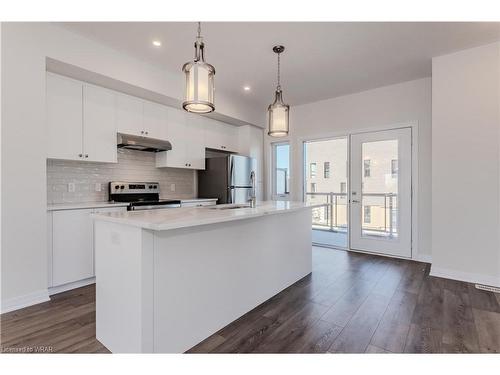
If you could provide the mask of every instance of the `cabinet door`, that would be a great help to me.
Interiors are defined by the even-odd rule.
[[[117,162],[117,141],[115,123],[115,94],[111,91],[91,85],[84,85],[83,108],[84,108],[83,117],[83,142],[84,160],[99,162]]]
[[[53,244],[52,253],[53,257],[52,282],[53,286],[57,286],[95,276],[94,275],[93,258],[93,226],[91,216],[92,209],[83,209],[81,210],[72,210],[54,211],[52,223],[53,231]]]
[[[186,135],[188,140],[187,145],[187,152],[186,150],[187,160],[189,165],[188,168],[200,170],[205,170],[205,128],[204,124],[201,120],[201,116],[188,114],[187,124],[186,131]]]
[[[167,138],[170,142],[172,146],[172,149],[168,151],[159,153],[156,156],[156,167],[188,168],[187,149],[187,143],[189,143],[187,125],[187,117],[185,112],[170,107],[168,110]]]
[[[49,73],[46,74],[46,105],[47,127],[48,138],[47,141],[48,146],[47,153],[47,158],[74,160],[81,160],[83,152],[82,115],[82,94],[83,86],[80,82],[67,78]]]
[[[227,124],[211,119],[207,118],[202,118],[205,125],[206,139],[206,147],[208,148],[220,150],[227,151],[237,152],[238,135],[236,127],[231,125]]]
[[[158,139],[168,139],[167,136],[168,111],[166,107],[162,105],[144,100],[143,105],[143,115],[144,113],[143,122],[145,136]]]
[[[141,99],[136,98],[123,94],[116,94],[116,128],[118,132],[133,135],[144,135],[143,118],[143,103]]]

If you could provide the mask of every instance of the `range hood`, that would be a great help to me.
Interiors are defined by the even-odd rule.
[[[171,143],[168,141],[152,138],[133,135],[125,134],[118,133],[117,138],[117,147],[141,151],[152,152],[156,152],[167,151],[172,149]]]

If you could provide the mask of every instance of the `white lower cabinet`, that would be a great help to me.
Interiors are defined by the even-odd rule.
[[[49,287],[57,287],[68,284],[68,289],[72,289],[71,284],[94,277],[94,240],[93,221],[91,217],[92,213],[119,211],[125,211],[126,207],[110,207],[112,208],[82,209],[53,211],[48,213],[48,235],[49,239],[48,243],[49,265]]]
[[[90,215],[93,211],[92,209],[83,209],[79,210],[53,211],[52,230],[52,286],[56,286],[92,277],[94,273],[93,240],[93,227]]]

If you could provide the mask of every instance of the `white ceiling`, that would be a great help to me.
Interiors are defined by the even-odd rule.
[[[282,83],[285,101],[292,105],[297,105],[396,83],[431,76],[431,57],[500,40],[500,23],[313,23],[309,22],[237,23],[212,22],[201,24],[206,46],[206,61],[216,67],[216,88],[226,93],[247,99],[254,105],[267,106],[272,99],[276,80],[276,57],[272,50],[273,45],[282,44],[287,48],[282,57]],[[164,22],[160,23],[145,22],[129,23],[63,23],[64,27],[117,49],[180,73],[182,65],[193,57],[197,23]],[[161,39],[162,45],[159,49],[152,46],[152,39]],[[243,85],[251,86],[251,92],[243,92]]]

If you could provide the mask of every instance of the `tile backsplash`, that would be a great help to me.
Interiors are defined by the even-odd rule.
[[[155,168],[155,154],[153,153],[122,149],[118,149],[118,163],[98,163],[47,159],[47,204],[90,202],[108,201],[108,182],[113,181],[147,181],[160,183],[160,198],[192,198],[196,196],[196,189],[195,184],[196,172],[192,170],[172,168]],[[75,192],[69,192],[68,184],[75,183]],[[96,184],[100,184],[102,191],[96,191]],[[171,184],[175,184],[175,192],[171,192]]]

